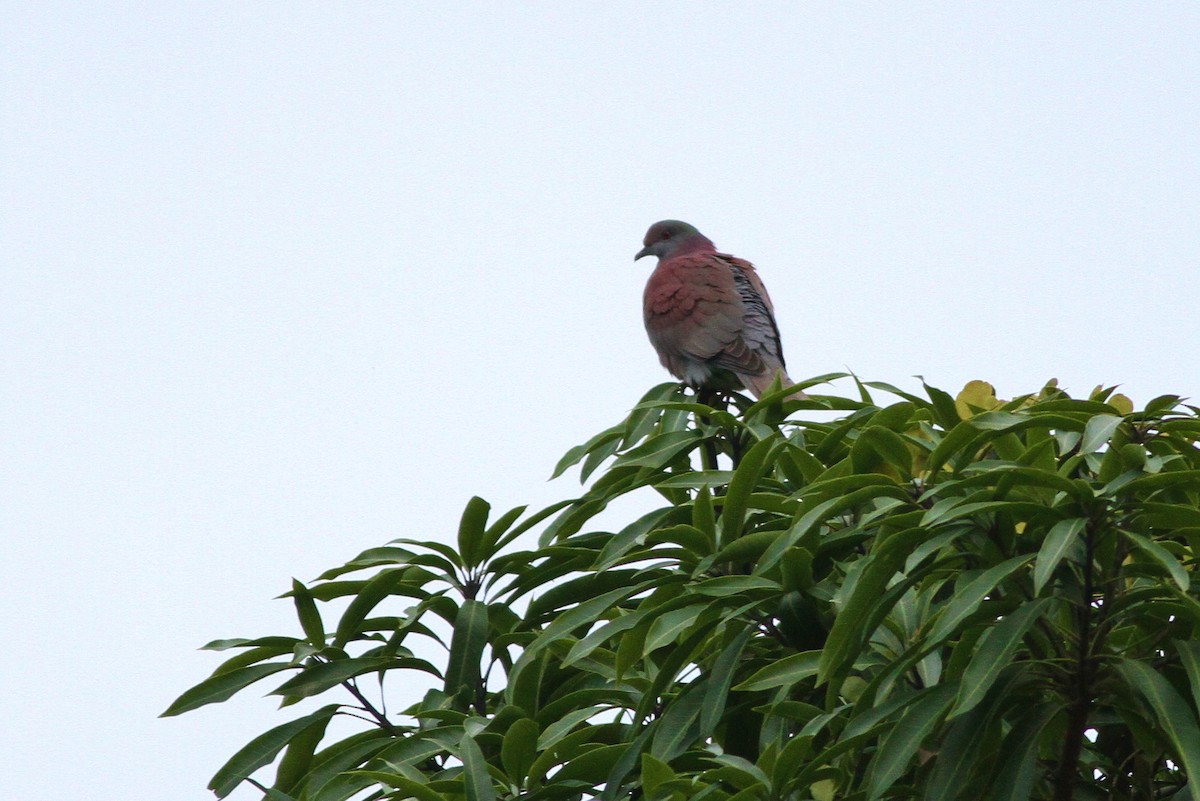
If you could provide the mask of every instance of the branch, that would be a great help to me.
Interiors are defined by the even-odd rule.
[[[346,688],[359,702],[362,706],[363,710],[370,714],[389,735],[394,736],[399,736],[399,733],[392,723],[365,697],[352,680],[342,681],[342,686]]]

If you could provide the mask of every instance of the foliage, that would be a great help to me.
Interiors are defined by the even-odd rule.
[[[207,648],[238,652],[163,714],[187,712],[274,676],[284,706],[319,695],[329,704],[256,737],[218,772],[210,786],[221,798],[281,754],[267,798],[327,801],[354,798],[469,799],[859,799],[1188,798],[1187,777],[1200,776],[1200,599],[1192,582],[1200,540],[1200,418],[1176,397],[1155,398],[1141,411],[1108,388],[1076,400],[1049,384],[1037,394],[1001,402],[987,384],[974,381],[956,398],[926,385],[924,397],[855,378],[860,400],[825,395],[797,402],[778,392],[756,403],[734,395],[735,412],[700,404],[674,384],[657,387],[623,421],[566,454],[555,474],[581,464],[583,495],[530,515],[517,508],[492,520],[487,502],[473,498],[463,514],[456,545],[399,539],[291,590],[302,634],[216,641]],[[661,496],[662,505],[612,533],[592,526],[612,500],[639,490]],[[356,734],[326,741],[330,720],[355,715],[362,721]],[[399,714],[387,714],[381,697],[397,689],[421,700]],[[516,547],[525,532],[538,532],[536,547]],[[871,393],[901,399],[881,407]]]

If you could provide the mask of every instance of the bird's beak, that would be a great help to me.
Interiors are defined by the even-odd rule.
[[[635,258],[635,262],[646,256],[650,255],[650,248],[648,245],[636,253]]]

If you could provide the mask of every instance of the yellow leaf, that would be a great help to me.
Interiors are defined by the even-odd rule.
[[[840,690],[842,696],[851,702],[855,702],[869,686],[867,682],[860,677],[854,676],[850,676],[845,679]]]
[[[815,801],[833,801],[836,785],[832,779],[825,779],[814,783],[810,787],[810,794]]]
[[[1107,403],[1117,409],[1123,415],[1128,415],[1134,410],[1134,406],[1132,400],[1123,394],[1118,393],[1109,397]]]
[[[990,383],[980,380],[972,380],[966,384],[955,400],[956,410],[962,419],[968,419],[980,411],[992,410],[1002,404],[997,400],[994,387]]]

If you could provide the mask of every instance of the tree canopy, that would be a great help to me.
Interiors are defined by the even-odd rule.
[[[248,686],[270,680],[284,707],[318,696],[327,704],[267,731],[236,752],[209,785],[219,798],[249,780],[275,801],[552,799],[769,800],[1198,798],[1187,779],[1200,776],[1200,588],[1192,584],[1200,538],[1200,417],[1176,396],[1159,397],[1139,409],[1109,388],[1075,399],[1051,383],[1035,393],[1004,401],[985,382],[971,382],[957,397],[923,384],[923,395],[850,377],[858,397],[786,398],[787,391],[705,404],[674,383],[657,386],[622,421],[565,454],[554,475],[577,467],[585,488],[578,496],[532,513],[522,507],[498,515],[474,497],[462,514],[456,542],[397,539],[291,589],[299,631],[206,645],[233,655],[163,713],[169,716],[227,699]],[[636,491],[657,496],[659,506],[603,531],[597,518],[614,499]],[[388,711],[388,694],[420,699],[401,711]],[[328,736],[335,718],[354,723],[351,734]],[[844,375],[802,381],[807,388]]]

